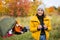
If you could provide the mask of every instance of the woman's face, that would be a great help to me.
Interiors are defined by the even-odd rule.
[[[44,12],[42,9],[38,9],[37,14],[40,16],[42,16]]]

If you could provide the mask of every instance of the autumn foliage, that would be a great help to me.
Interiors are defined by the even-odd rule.
[[[30,9],[30,5],[28,4],[30,4],[29,0],[13,0],[15,1],[10,2],[12,1],[9,2],[10,14],[11,15],[20,16],[24,16],[28,15],[29,9]]]
[[[5,15],[18,16],[28,16],[35,15],[36,14],[38,5],[39,5],[43,2],[40,1],[34,0],[33,1],[32,3],[30,0],[3,0],[5,1],[0,0],[0,15]],[[49,8],[46,8],[47,13],[50,13],[54,11],[55,10],[59,11],[59,8],[55,9],[53,6]]]
[[[0,2],[0,13],[1,11],[4,15],[4,13],[12,16],[25,16],[34,15],[36,12],[37,6],[40,4],[39,1],[35,0],[32,2],[29,0],[6,0],[2,1],[2,0]],[[3,6],[4,6],[4,7],[3,8]],[[5,12],[2,12],[3,11]]]

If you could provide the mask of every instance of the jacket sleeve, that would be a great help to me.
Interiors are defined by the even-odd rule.
[[[32,32],[36,32],[37,30],[37,28],[31,20],[30,23],[30,31]]]
[[[49,18],[48,25],[48,31],[52,30],[51,21]]]

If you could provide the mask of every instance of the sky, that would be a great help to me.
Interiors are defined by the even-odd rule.
[[[60,5],[60,0],[42,0],[42,1],[46,6],[47,7],[56,6],[54,7],[59,7]]]
[[[60,0],[41,0],[45,5],[47,8],[51,7],[52,6],[59,7],[60,5]],[[32,1],[34,0],[30,0]]]

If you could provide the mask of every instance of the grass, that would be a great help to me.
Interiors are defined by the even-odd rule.
[[[27,32],[27,33],[20,35],[15,35],[9,38],[6,39],[8,40],[32,40],[32,38],[30,32]],[[5,38],[4,40],[6,40]]]
[[[9,37],[5,39],[4,39],[0,37],[1,39],[0,40],[33,40],[33,39],[30,32],[26,32],[26,33],[19,35],[15,35],[11,37]]]
[[[52,15],[51,18],[52,27],[53,29],[50,33],[50,40],[60,40],[60,16],[58,15]],[[15,35],[11,37],[4,39],[0,37],[0,40],[34,40],[32,37],[30,32],[27,32],[21,35]],[[21,22],[20,23],[25,26],[29,26],[29,22],[31,17],[22,17],[24,18],[20,17],[21,18]]]
[[[50,36],[50,40],[60,40],[60,31],[59,33],[60,29],[60,16],[58,15],[52,15],[52,20],[51,21],[53,30],[52,30],[50,34],[52,34]]]

